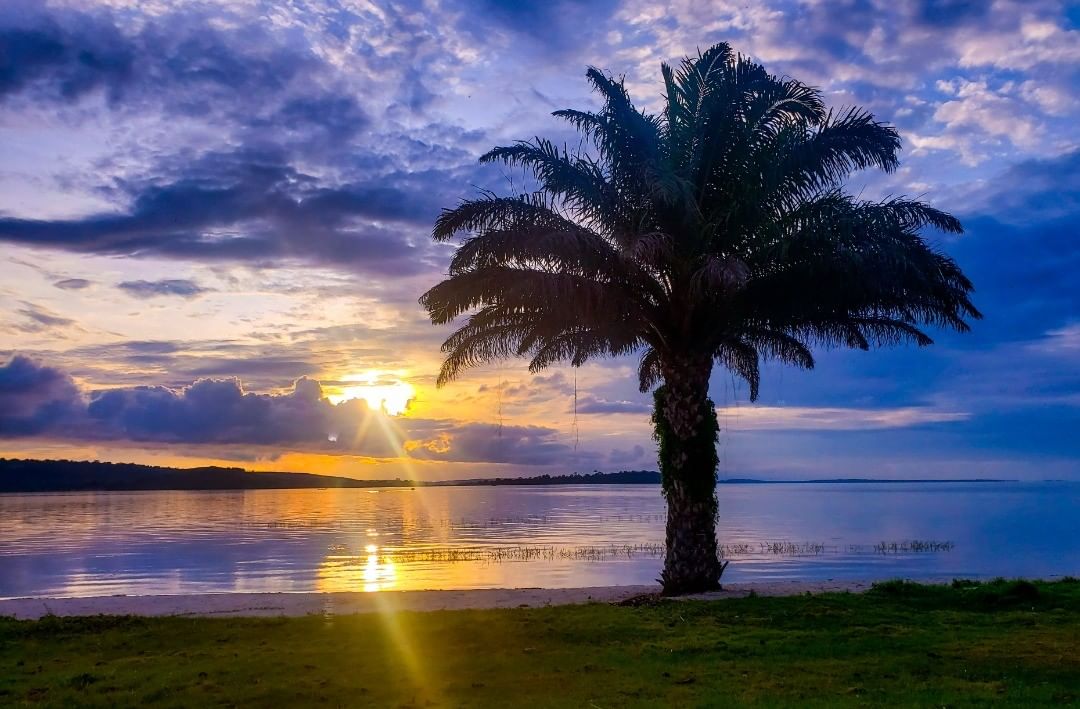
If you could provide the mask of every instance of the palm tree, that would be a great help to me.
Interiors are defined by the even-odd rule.
[[[653,419],[668,513],[663,588],[667,595],[717,589],[723,568],[716,541],[717,416],[708,392],[711,372],[717,363],[747,381],[751,400],[758,396],[760,362],[768,358],[808,369],[815,366],[811,346],[869,347],[903,342],[932,343],[921,327],[932,325],[967,331],[966,319],[981,317],[968,298],[973,286],[954,262],[920,236],[927,227],[956,234],[963,230],[957,219],[924,203],[901,198],[865,202],[844,192],[843,181],[854,171],[868,168],[897,169],[900,140],[896,130],[857,107],[835,113],[825,108],[819,90],[794,80],[772,76],[760,65],[720,44],[674,68],[661,65],[666,94],[662,113],[654,115],[635,108],[622,81],[591,67],[586,75],[604,104],[598,112],[556,111],[583,135],[582,148],[570,151],[540,137],[491,150],[480,161],[525,167],[538,183],[535,191],[506,197],[487,192],[439,215],[432,236],[440,243],[464,234],[449,266],[449,277],[420,297],[434,324],[446,324],[465,314],[468,319],[445,341],[440,386],[474,365],[512,356],[529,356],[531,373],[560,361],[579,366],[592,357],[640,354],[640,390],[655,389]]]

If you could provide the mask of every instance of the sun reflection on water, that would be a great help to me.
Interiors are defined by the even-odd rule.
[[[389,554],[380,555],[378,545],[367,544],[364,555],[338,554],[329,554],[320,565],[317,576],[317,589],[321,592],[351,592],[355,591],[374,592],[396,589],[399,570]]]

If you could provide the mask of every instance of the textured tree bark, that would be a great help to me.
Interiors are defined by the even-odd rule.
[[[724,565],[718,555],[716,532],[717,501],[716,496],[716,476],[718,459],[715,447],[718,427],[714,403],[708,398],[708,385],[712,367],[711,358],[687,358],[671,362],[664,368],[665,384],[656,391],[653,420],[659,447],[659,460],[668,510],[666,530],[666,557],[661,579],[664,595],[678,595],[719,589]]]

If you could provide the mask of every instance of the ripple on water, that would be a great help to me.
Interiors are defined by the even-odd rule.
[[[0,596],[221,592],[592,586],[653,583],[662,565],[665,509],[656,486],[570,486],[558,488],[522,487],[435,488],[367,490],[288,490],[0,495]],[[726,580],[811,580],[860,578],[1080,574],[1080,484],[978,485],[725,485],[720,487],[719,537],[725,558],[732,559]]]

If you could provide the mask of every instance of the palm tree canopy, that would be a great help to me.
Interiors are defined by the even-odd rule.
[[[448,277],[420,298],[434,323],[445,324],[467,314],[467,320],[445,341],[440,385],[456,377],[463,369],[503,357],[528,356],[532,372],[563,360],[579,366],[591,357],[641,352],[640,386],[646,392],[687,358],[718,362],[749,382],[751,398],[757,398],[760,360],[771,358],[809,369],[815,364],[810,348],[816,345],[862,348],[908,341],[924,346],[932,341],[921,328],[929,325],[968,330],[967,319],[981,317],[969,299],[973,287],[953,260],[930,245],[921,234],[928,228],[960,234],[959,220],[924,203],[902,198],[866,202],[843,192],[843,181],[855,171],[868,168],[896,170],[900,139],[896,131],[857,107],[835,113],[825,108],[819,90],[790,79],[773,77],[760,65],[720,44],[674,68],[661,65],[667,101],[659,116],[635,108],[622,81],[591,67],[586,76],[604,103],[598,112],[555,111],[583,134],[582,148],[572,152],[540,137],[491,150],[481,160],[526,168],[539,184],[535,192],[506,197],[486,192],[440,214],[432,233],[437,242],[463,237],[452,259]]]

